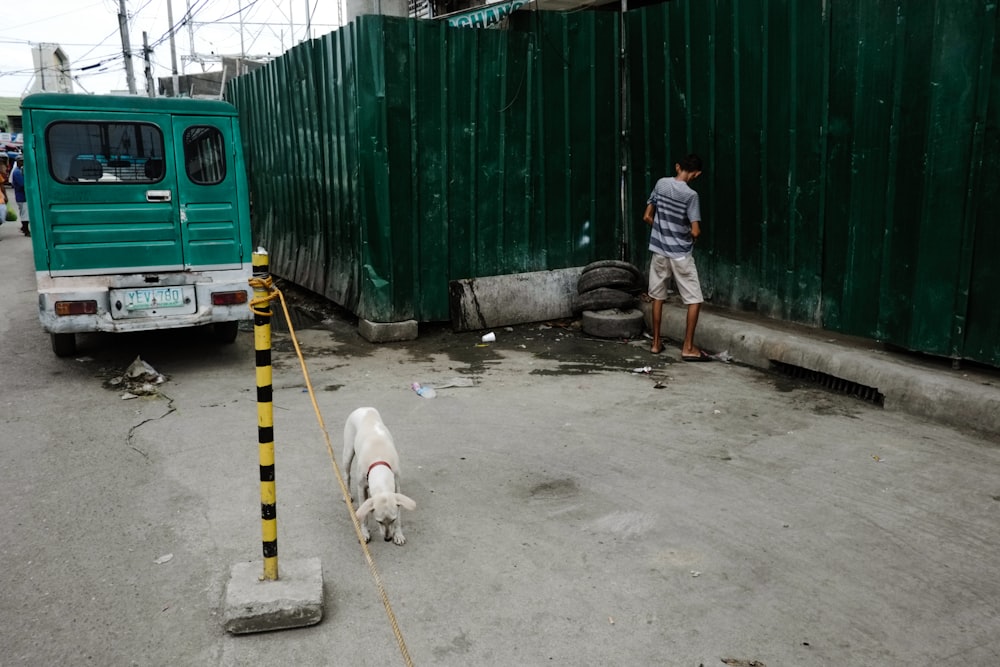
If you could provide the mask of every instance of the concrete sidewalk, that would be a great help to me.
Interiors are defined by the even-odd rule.
[[[929,418],[946,425],[962,428],[970,428],[990,434],[1000,434],[1000,373],[992,373],[988,370],[952,369],[950,360],[923,358],[889,349],[874,341],[848,337],[795,325],[716,310],[706,306],[702,308],[696,333],[696,344],[713,353],[728,351],[734,361],[754,367],[775,370],[779,364],[827,375],[831,384],[837,379],[874,389],[884,396],[884,408]],[[686,309],[682,304],[669,302],[664,307],[661,321],[662,335],[679,342],[684,336]],[[651,328],[651,303],[642,302],[647,328]]]
[[[887,409],[930,418],[944,425],[973,429],[989,435],[1000,434],[1000,370],[965,363],[966,368],[954,368],[950,359],[925,356],[896,349],[868,339],[848,336],[749,314],[715,308],[707,303],[702,310],[696,336],[697,345],[716,353],[726,351],[738,362],[756,368],[780,371],[864,398],[875,396],[873,402]],[[455,334],[505,325],[573,317],[572,299],[582,266],[570,269],[472,279],[452,283],[452,329]],[[686,310],[675,296],[666,303],[662,319],[663,335],[675,341],[683,340]],[[647,331],[651,329],[651,302],[640,300]],[[365,333],[362,327],[361,334],[370,341],[405,340],[407,336],[381,340]]]
[[[774,370],[782,365],[826,375],[829,385],[837,379],[875,390],[884,397],[884,409],[925,417],[950,426],[973,429],[991,434],[1000,433],[1000,374],[981,369],[953,369],[949,360],[922,358],[902,352],[891,351],[877,342],[843,336],[824,331],[702,307],[695,339],[698,345],[713,353],[727,351],[736,362],[759,368]],[[674,340],[683,340],[686,310],[682,304],[669,302],[664,305],[661,326],[663,335]],[[647,329],[652,325],[651,303],[642,302]]]

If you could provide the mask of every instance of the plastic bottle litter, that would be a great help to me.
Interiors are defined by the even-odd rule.
[[[415,382],[410,386],[418,395],[424,398],[430,399],[436,397],[436,392],[433,387],[427,386],[423,386],[419,383]]]
[[[652,371],[652,367],[648,366],[637,368],[632,369],[632,373],[639,374],[647,374]]]

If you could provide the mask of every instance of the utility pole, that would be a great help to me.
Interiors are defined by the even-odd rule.
[[[41,91],[46,92],[45,76],[45,72],[46,66],[43,57],[43,51],[42,44],[38,44],[39,60],[39,71],[41,87]]]
[[[119,0],[120,8],[119,19],[119,23],[126,69],[126,74],[129,92],[134,95],[137,91],[133,68],[132,57],[128,32],[127,18],[125,4],[125,0]]]
[[[307,40],[311,38],[311,13],[309,4],[309,0],[305,0],[306,27],[306,34],[305,39]]]
[[[150,53],[151,55],[151,49],[149,48],[147,31],[143,31],[143,51],[145,67],[144,71],[145,75],[147,94],[150,97],[156,97],[156,93],[152,75]]]
[[[242,62],[246,55],[246,52],[244,42],[244,33],[243,14],[243,10],[242,1],[240,1],[238,5],[239,9],[239,18],[240,40],[240,62]]]
[[[171,55],[172,69],[172,86],[171,95],[175,97],[179,96],[179,83],[175,37],[175,28],[172,11],[172,0],[167,0],[167,11],[169,27],[169,38]]]
[[[196,54],[194,38],[193,24],[191,12],[191,5],[190,0],[186,0],[186,10],[187,8],[186,20],[188,28],[190,48],[190,53],[193,58]],[[204,65],[202,69],[204,70]]]

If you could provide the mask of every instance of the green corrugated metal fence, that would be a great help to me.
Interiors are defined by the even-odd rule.
[[[1000,310],[993,304],[1000,236],[993,214],[1000,197],[1000,77],[996,3],[982,0],[714,0],[677,0],[627,13],[624,26],[628,89],[622,121],[619,15],[614,12],[517,12],[506,30],[450,29],[436,22],[369,17],[292,50],[267,67],[233,82],[229,97],[241,111],[253,194],[255,231],[272,252],[272,269],[373,321],[448,320],[448,280],[582,265],[596,258],[623,257],[643,265],[647,259],[642,207],[656,177],[671,173],[674,159],[691,149],[702,154],[708,169],[698,183],[706,223],[697,256],[707,296],[715,303],[886,341],[913,350],[1000,365]],[[621,151],[628,155],[624,223],[620,203]]]
[[[618,76],[618,16],[612,13],[531,14],[530,31],[451,29],[440,23],[367,16],[338,31],[293,49],[263,69],[233,81],[229,95],[246,123],[246,143],[257,232],[272,249],[272,270],[374,321],[448,320],[448,282],[453,279],[570,267],[617,254],[621,241],[618,155],[620,114],[615,90]]]
[[[996,2],[979,0],[806,0],[718,0],[714,2],[674,1],[628,14],[627,29],[630,59],[630,149],[633,159],[630,214],[636,220],[655,177],[671,169],[673,159],[691,149],[707,158],[707,173],[695,185],[702,193],[704,224],[698,264],[712,302],[892,343],[912,350],[1000,365],[1000,310],[992,293],[1000,272],[995,259],[1000,248],[996,218],[1000,104]],[[639,260],[645,230],[636,227],[633,259]]]

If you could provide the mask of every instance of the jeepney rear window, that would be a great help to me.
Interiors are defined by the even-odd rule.
[[[212,185],[220,183],[226,178],[225,142],[222,133],[217,128],[209,126],[193,126],[186,129],[183,135],[183,144],[185,167],[188,177],[193,183],[201,185]]]
[[[152,124],[136,122],[129,123],[107,122],[56,122],[46,127],[46,148],[50,171],[55,181],[68,184],[93,184],[154,183],[164,179],[164,140],[160,128]]]

